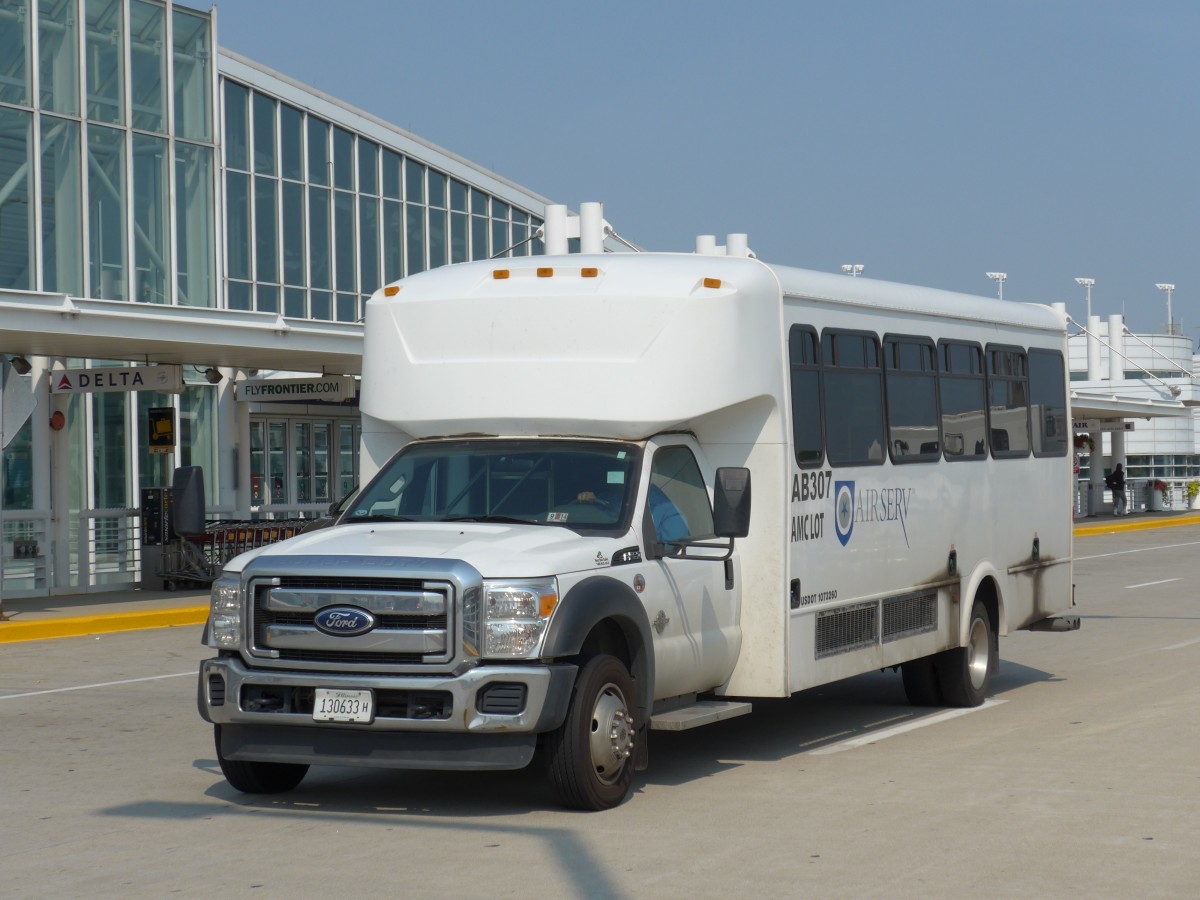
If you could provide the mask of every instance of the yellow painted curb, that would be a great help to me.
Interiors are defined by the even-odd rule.
[[[1129,531],[1136,531],[1175,527],[1200,524],[1200,516],[1189,516],[1176,519],[1150,519],[1131,522],[1114,522],[1102,525],[1076,526],[1074,532],[1075,536],[1091,536]]]
[[[18,619],[0,622],[0,643],[31,641],[129,631],[202,624],[207,620],[209,606],[198,607],[54,619],[44,619],[25,621]]]

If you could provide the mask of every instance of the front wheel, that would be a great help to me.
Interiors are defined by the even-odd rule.
[[[998,663],[998,640],[997,631],[985,605],[977,599],[972,607],[967,646],[942,652],[935,662],[943,697],[947,705],[959,707],[976,707],[982,704],[989,688],[991,675]]]
[[[242,793],[265,794],[282,793],[293,789],[300,783],[307,773],[309,766],[305,764],[278,763],[272,762],[231,760],[224,757],[221,748],[220,725],[215,725],[214,730],[217,759],[223,774],[231,786]]]
[[[577,678],[566,720],[561,727],[547,736],[546,743],[550,780],[562,804],[571,808],[597,811],[615,807],[625,799],[632,785],[636,706],[633,682],[624,664],[613,656],[599,655],[588,661]]]

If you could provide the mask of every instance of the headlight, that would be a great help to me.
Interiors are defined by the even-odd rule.
[[[210,639],[212,646],[227,649],[240,649],[242,641],[241,596],[240,579],[236,576],[222,576],[213,583],[211,591],[210,622],[211,626]]]
[[[484,629],[483,656],[497,658],[534,658],[539,651],[549,621],[558,601],[557,581],[553,578],[513,581],[484,581],[483,614]]]

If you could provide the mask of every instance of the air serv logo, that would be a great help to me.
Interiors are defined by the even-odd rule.
[[[848,545],[856,526],[872,528],[877,525],[885,527],[899,527],[903,535],[906,545],[910,547],[906,524],[914,489],[907,487],[869,488],[857,489],[855,481],[839,481],[834,483],[835,511],[835,531],[842,546]]]

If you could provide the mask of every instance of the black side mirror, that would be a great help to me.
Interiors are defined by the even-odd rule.
[[[721,467],[716,470],[716,479],[714,495],[714,530],[717,537],[742,538],[748,536],[751,508],[751,476],[749,468],[735,467]]]

